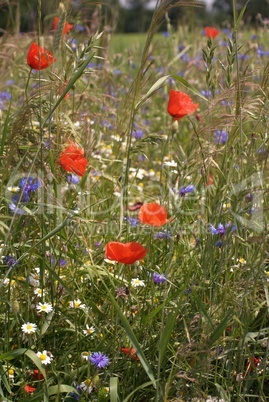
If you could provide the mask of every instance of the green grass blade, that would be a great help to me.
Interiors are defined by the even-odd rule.
[[[103,281],[103,283],[107,291],[107,293],[117,312],[128,337],[130,340],[133,346],[136,350],[136,354],[139,358],[142,365],[146,373],[155,387],[156,387],[156,380],[153,373],[151,368],[137,339],[128,321],[125,316],[122,312],[120,307],[113,296],[112,295],[109,289]]]
[[[148,382],[147,382],[138,387],[129,394],[123,401],[124,402],[128,402],[137,391],[143,389],[152,385],[153,385],[155,384],[151,381],[150,381]]]
[[[50,119],[54,112],[57,108],[64,98],[65,96],[73,86],[78,79],[80,78],[84,71],[87,66],[94,56],[94,53],[90,53],[89,55],[81,65],[78,69],[77,71],[71,78],[65,87],[61,95],[57,101],[51,109],[48,115],[45,119],[42,126],[44,127],[44,126],[49,119]]]
[[[110,402],[118,402],[119,400],[118,393],[119,381],[117,377],[111,377],[110,380],[110,384],[109,388],[110,392]]]
[[[205,97],[203,95],[184,79],[177,75],[173,74],[171,75],[167,75],[162,77],[156,81],[148,91],[136,105],[135,108],[136,110],[150,97],[158,90],[163,86],[167,84],[164,83],[166,82],[168,78],[172,78],[180,83],[187,88],[197,96],[198,96],[203,100],[207,102],[209,100]]]
[[[76,392],[76,389],[74,387],[67,385],[63,384],[60,384],[58,385],[51,386],[48,388],[48,392],[49,396],[61,394],[59,393],[65,393]]]
[[[9,119],[10,115],[11,103],[7,113],[4,124],[3,131],[2,129],[2,134],[0,146],[0,156],[4,155],[3,154],[6,140],[9,124]]]
[[[161,334],[160,340],[159,343],[159,365],[161,365],[163,361],[165,355],[172,331],[173,331],[176,321],[176,313],[170,313],[166,319],[166,324]]]
[[[210,337],[210,343],[213,344],[216,342],[223,333],[227,327],[228,325],[228,323],[231,318],[233,313],[230,310],[223,319],[215,329],[212,333]]]

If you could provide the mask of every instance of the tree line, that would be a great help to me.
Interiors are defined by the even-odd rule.
[[[104,0],[100,3],[95,0],[69,0],[68,5],[71,12],[66,18],[71,18],[69,22],[77,24],[86,30],[91,30],[92,25],[106,26],[117,32],[145,32],[148,28],[153,14],[153,10],[148,8],[150,0],[126,0],[124,8],[120,0]],[[0,3],[0,32],[4,33],[6,31],[17,33],[22,32],[33,32],[38,30],[37,24],[38,0],[2,0]],[[186,7],[184,5],[175,7],[170,11],[168,16],[172,25],[186,22],[195,21],[195,25],[201,25],[210,23],[220,25],[225,21],[225,23],[231,23],[233,18],[233,11],[232,0],[215,0],[211,11],[207,12],[205,7],[190,6]],[[269,17],[269,0],[236,0],[238,14],[247,3],[244,15],[244,21],[252,24],[267,24]],[[48,33],[52,28],[52,21],[55,14],[55,0],[41,1],[41,31]],[[165,30],[166,24],[159,28]],[[179,2],[175,0],[171,3]],[[195,0],[193,2],[195,6]]]

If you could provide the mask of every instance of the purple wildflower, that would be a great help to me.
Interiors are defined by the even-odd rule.
[[[17,264],[19,262],[12,256],[9,255],[5,257],[5,263],[10,267],[11,267]]]
[[[154,234],[154,239],[170,239],[171,237],[171,232],[169,231],[163,232],[161,231]]]
[[[140,223],[139,222],[137,218],[129,217],[124,217],[123,219],[129,224],[133,227],[138,227],[136,226]]]
[[[189,193],[195,192],[196,191],[196,187],[193,185],[192,184],[184,186],[179,189],[179,193],[182,197]]]
[[[213,135],[214,135],[214,140],[215,144],[225,144],[227,142],[228,138],[228,133],[226,131],[222,130],[219,130],[215,131]]]
[[[223,224],[219,223],[217,227],[214,227],[214,226],[210,224],[209,228],[210,232],[214,235],[224,235],[226,233],[225,226]]]
[[[211,224],[209,225],[209,229],[212,234],[215,235],[225,235],[229,229],[230,232],[232,232],[236,230],[236,226],[230,223],[225,224],[219,223],[217,227],[215,227]]]
[[[36,178],[30,177],[25,177],[20,180],[18,185],[21,189],[23,192],[30,193],[36,191],[41,185],[40,181]]]
[[[167,280],[167,278],[165,274],[161,274],[154,272],[152,276],[154,283],[165,283]]]
[[[27,212],[17,206],[14,202],[11,202],[9,205],[10,212],[18,215],[25,215],[26,213]]]
[[[91,354],[89,358],[90,362],[98,368],[102,368],[106,367],[109,363],[109,358],[104,354],[100,352],[95,352]]]
[[[144,136],[144,132],[140,129],[135,129],[132,133],[132,137],[136,139],[140,139]]]
[[[72,173],[68,175],[67,178],[68,183],[73,184],[78,184],[80,181],[80,177],[77,175]]]

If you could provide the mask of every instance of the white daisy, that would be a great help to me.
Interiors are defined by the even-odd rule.
[[[90,335],[95,332],[95,328],[94,327],[90,327],[87,325],[86,324],[86,329],[83,330],[83,334],[87,336],[88,335]]]
[[[21,327],[23,333],[28,334],[34,334],[37,330],[37,325],[33,323],[28,322],[24,324]]]
[[[140,278],[133,278],[131,281],[131,286],[134,287],[143,287],[145,286],[145,282],[144,281],[139,279]]]
[[[41,288],[37,287],[34,291],[34,293],[37,297],[41,297],[46,294],[47,294],[47,291]]]
[[[81,353],[81,357],[83,361],[84,360],[88,361],[89,357],[89,352],[85,351]]]
[[[45,350],[42,352],[37,352],[37,357],[40,359],[41,363],[45,365],[50,364],[53,359],[53,355],[49,352]]]
[[[81,309],[86,309],[86,305],[81,302],[80,299],[76,299],[78,300],[69,301],[69,306],[70,308]]]
[[[38,312],[44,312],[49,313],[53,311],[53,309],[52,304],[48,303],[41,303],[40,301],[36,307]]]
[[[88,379],[86,380],[80,384],[80,388],[83,392],[87,392],[89,394],[91,393],[93,389],[93,385],[92,380]]]

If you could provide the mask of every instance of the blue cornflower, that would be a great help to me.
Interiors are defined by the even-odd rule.
[[[171,233],[170,231],[162,232],[161,231],[154,234],[154,239],[170,239],[171,237]]]
[[[143,131],[139,129],[135,129],[132,133],[132,137],[136,139],[140,139],[144,136],[144,132]]]
[[[59,266],[62,267],[66,266],[67,265],[67,261],[63,258],[60,258],[59,262]]]
[[[182,187],[179,189],[179,193],[181,196],[185,196],[186,194],[191,193],[196,191],[196,187],[195,186],[191,184],[192,185],[187,185]]]
[[[78,401],[79,401],[81,396],[78,394],[74,392],[72,392],[68,394],[68,397],[72,398]]]
[[[211,98],[213,96],[212,91],[208,90],[201,90],[200,93],[207,98]]]
[[[225,224],[219,223],[217,227],[215,227],[211,224],[209,225],[209,229],[212,234],[215,235],[225,235],[227,232],[228,229],[231,233],[232,232],[236,230],[236,226],[230,223]]]
[[[223,224],[219,223],[217,227],[214,227],[214,226],[210,224],[209,227],[210,232],[214,235],[224,235],[226,232],[225,226]]]
[[[218,130],[216,131],[215,131],[213,135],[214,135],[214,140],[215,144],[225,144],[227,142],[228,138],[228,133],[224,130]]]
[[[0,109],[4,108],[6,101],[12,100],[11,99],[11,94],[9,92],[5,91],[1,92],[0,93]]]
[[[161,274],[154,272],[152,276],[154,283],[165,283],[167,280],[167,278],[165,274]]]
[[[9,255],[5,257],[5,263],[10,267],[11,267],[17,264],[19,262],[12,256]]]
[[[15,194],[12,198],[12,200],[13,204],[17,204],[17,203],[21,202],[25,203],[30,201],[30,194],[26,193],[28,192],[23,192],[21,193]]]
[[[134,227],[138,227],[136,226],[140,223],[139,222],[137,218],[129,217],[124,217],[123,219],[132,226]]]
[[[214,132],[213,137],[214,135],[214,140],[215,144],[224,144],[226,143],[228,139],[228,135],[226,131],[222,130],[218,130]]]
[[[9,205],[10,212],[18,215],[25,215],[26,213],[27,212],[17,206],[14,202],[11,202]]]
[[[223,244],[224,243],[220,240],[219,240],[215,243],[215,247],[221,248]]]
[[[85,27],[84,26],[80,24],[76,24],[74,28],[76,30],[74,31],[80,32],[84,32],[85,31]]]
[[[78,184],[80,181],[80,177],[77,175],[73,173],[72,173],[68,175],[67,178],[68,183],[73,184]]]
[[[184,293],[187,295],[191,293],[191,289],[189,288],[187,289],[186,289]]]
[[[269,56],[269,51],[264,51],[259,45],[259,49],[258,47],[257,52],[258,56]]]
[[[23,193],[23,194],[27,194],[30,195],[31,193],[36,191],[41,185],[40,181],[36,178],[34,178],[30,176],[31,177],[27,177],[20,179],[18,186],[19,186]]]
[[[102,368],[106,367],[109,363],[109,358],[104,354],[100,352],[95,352],[91,354],[89,358],[90,362],[98,368]]]

